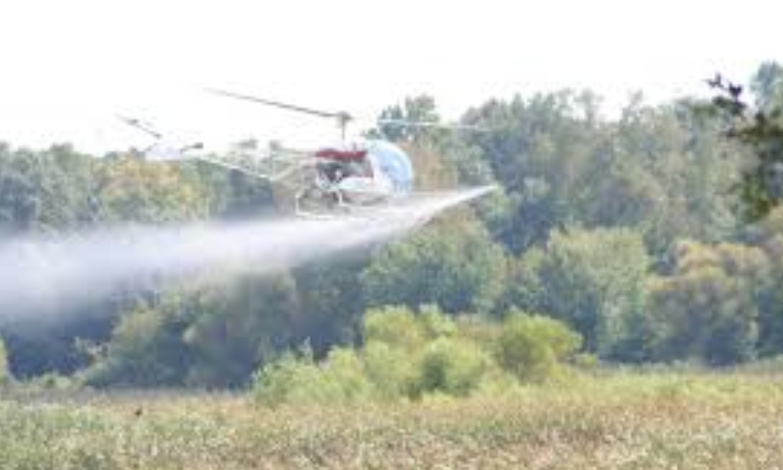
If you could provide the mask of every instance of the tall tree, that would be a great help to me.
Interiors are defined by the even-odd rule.
[[[768,263],[763,251],[756,247],[733,244],[706,245],[698,242],[683,242],[678,248],[676,268],[670,275],[657,278],[651,284],[651,313],[655,319],[656,333],[654,357],[660,360],[687,359],[700,360],[710,364],[725,365],[753,358],[758,334],[758,298],[760,291],[761,281],[767,277]]]
[[[405,98],[404,103],[385,108],[378,117],[389,122],[381,122],[377,128],[369,133],[373,136],[380,137],[398,143],[422,144],[426,142],[431,142],[444,134],[442,130],[423,126],[416,126],[415,123],[440,123],[440,117],[437,111],[434,98],[428,95],[420,95]]]
[[[584,337],[586,348],[605,357],[623,355],[628,351],[618,351],[620,343],[637,340],[645,306],[646,294],[645,284],[650,262],[640,235],[628,229],[596,229],[592,230],[572,229],[564,232],[554,232],[545,247],[528,250],[515,265],[510,279],[506,302],[528,311],[543,312],[569,324]]]
[[[708,82],[716,91],[711,107],[706,110],[718,114],[727,124],[724,134],[731,139],[745,147],[751,154],[743,168],[740,194],[743,202],[742,213],[747,220],[755,221],[763,218],[783,202],[783,103],[780,99],[783,94],[783,76],[779,64],[769,63],[761,66],[751,86],[758,93],[756,106],[749,104],[743,95],[743,87],[718,75]]]

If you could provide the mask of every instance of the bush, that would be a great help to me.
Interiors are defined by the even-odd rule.
[[[578,350],[581,345],[581,337],[559,321],[547,317],[526,315],[514,311],[506,320],[498,340],[496,355],[497,360],[502,368],[524,382],[541,381],[551,377],[560,362],[565,361]]]
[[[289,400],[293,394],[305,389],[312,383],[318,372],[311,355],[297,359],[292,353],[286,353],[278,360],[263,367],[256,376],[254,382],[254,395],[257,400],[265,404],[275,405]]]
[[[363,329],[365,343],[380,343],[395,347],[401,347],[411,350],[421,348],[426,341],[426,333],[420,322],[411,310],[405,307],[384,307],[369,311],[365,316]]]
[[[529,311],[545,312],[553,317],[564,321],[583,336],[586,349],[602,358],[631,358],[635,353],[633,346],[645,335],[637,329],[643,324],[647,294],[646,284],[650,260],[640,233],[624,228],[607,228],[587,229],[573,228],[566,231],[554,231],[545,247],[528,250],[520,259],[513,263],[505,303]]]
[[[417,352],[393,347],[381,342],[370,342],[365,345],[361,354],[367,379],[374,384],[378,398],[386,400],[393,400],[414,395],[419,372],[418,356]]]
[[[298,357],[290,353],[267,366],[256,376],[254,390],[256,399],[262,403],[272,405],[284,403],[329,404],[359,401],[371,398],[374,394],[373,387],[364,374],[362,363],[353,351],[339,348],[332,351],[322,364],[316,364],[309,348],[304,348]]]
[[[431,343],[423,354],[420,365],[419,378],[414,390],[415,395],[432,392],[439,392],[456,396],[466,396],[478,388],[486,372],[491,368],[491,357],[485,352],[480,350],[476,345],[464,340],[441,338]]]
[[[419,399],[435,394],[463,397],[479,392],[506,389],[516,383],[545,380],[556,372],[561,361],[570,360],[581,344],[581,338],[561,322],[543,317],[511,314],[503,325],[477,320],[456,322],[433,307],[423,308],[421,313],[416,314],[404,307],[388,307],[367,312],[364,326],[364,344],[358,351],[335,348],[322,363],[316,363],[310,350],[306,348],[297,355],[289,353],[260,371],[255,378],[255,395],[260,403],[273,405],[283,403],[308,404],[345,403],[367,400],[396,400]]]

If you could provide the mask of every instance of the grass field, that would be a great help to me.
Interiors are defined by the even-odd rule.
[[[561,384],[524,389],[499,397],[481,397],[462,400],[430,399],[421,403],[324,407],[286,407],[274,409],[259,407],[245,395],[156,393],[68,394],[39,395],[15,392],[0,400],[0,469],[178,469],[379,468],[390,469],[451,468],[646,469],[677,468],[700,469],[783,468],[783,376],[764,374],[732,374],[612,373],[604,377],[575,378]]]

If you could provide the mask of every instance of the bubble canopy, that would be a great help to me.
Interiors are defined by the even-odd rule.
[[[409,193],[413,188],[414,173],[410,158],[401,148],[387,141],[375,140],[368,140],[366,143],[366,149],[368,153],[368,157],[372,159],[377,167],[391,182],[396,192]]]

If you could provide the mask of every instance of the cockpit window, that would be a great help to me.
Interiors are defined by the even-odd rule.
[[[402,149],[390,143],[381,141],[372,141],[368,146],[368,151],[371,157],[375,159],[379,170],[385,174],[389,179],[394,187],[395,191],[404,192],[408,192],[412,191],[414,172],[409,157]]]

